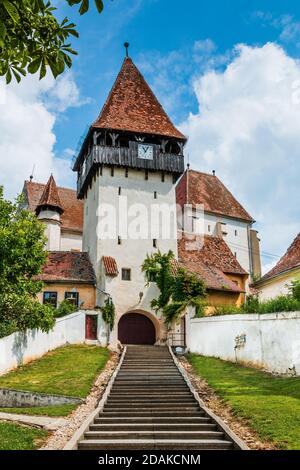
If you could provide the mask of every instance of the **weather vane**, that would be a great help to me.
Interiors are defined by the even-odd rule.
[[[126,43],[125,41],[124,46],[126,50],[126,57],[129,57],[128,53],[128,49],[130,44],[127,42]]]

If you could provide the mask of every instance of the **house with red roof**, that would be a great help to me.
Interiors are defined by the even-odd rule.
[[[273,298],[279,295],[286,295],[288,292],[292,281],[300,278],[300,232],[293,241],[285,253],[274,267],[257,281],[252,286],[258,291],[260,300],[265,300]]]

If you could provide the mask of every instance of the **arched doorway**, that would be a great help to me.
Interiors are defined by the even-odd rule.
[[[132,312],[123,315],[120,320],[118,326],[118,337],[119,341],[123,344],[138,344],[153,345],[156,341],[156,334],[155,327],[153,323],[148,317],[144,315],[139,313]]]

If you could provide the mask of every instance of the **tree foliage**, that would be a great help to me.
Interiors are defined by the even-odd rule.
[[[45,78],[48,67],[55,78],[67,68],[72,66],[72,56],[78,53],[71,47],[70,38],[79,36],[74,23],[69,22],[68,17],[59,22],[55,15],[56,9],[51,1],[39,0],[0,0],[0,75],[7,77],[5,82],[10,83],[13,77],[19,82],[27,73],[34,74],[38,72],[40,79]],[[89,0],[66,0],[70,6],[80,5],[79,10],[81,15],[87,12],[90,5]],[[103,0],[94,0],[99,14],[103,9]]]
[[[39,328],[46,332],[53,327],[54,321],[53,309],[46,305],[40,305],[35,296],[41,291],[42,283],[34,279],[40,272],[47,259],[47,254],[44,249],[45,245],[44,228],[33,213],[20,208],[20,199],[15,203],[5,200],[3,196],[3,190],[0,186],[0,323],[11,329],[24,330],[28,328]]]
[[[107,297],[105,301],[103,306],[101,307],[102,317],[104,321],[108,326],[110,331],[112,331],[114,326],[115,318],[115,307],[111,297]]]
[[[171,323],[179,319],[189,305],[196,308],[196,316],[202,316],[205,306],[206,290],[204,282],[198,275],[191,273],[180,266],[176,271],[172,270],[172,262],[174,259],[174,253],[171,251],[163,255],[160,251],[146,257],[141,269],[145,273],[148,283],[151,281],[156,282],[160,292],[158,299],[153,299],[150,306],[157,312],[162,311],[165,319],[166,323]]]
[[[174,258],[174,254],[171,250],[167,253],[163,254],[159,251],[147,256],[142,266],[142,272],[144,272],[146,276],[148,283],[152,281],[156,283],[159,289],[160,293],[158,299],[153,299],[151,303],[151,307],[157,312],[161,310],[167,305],[170,300],[172,293],[172,289],[174,278],[172,274],[171,263]]]

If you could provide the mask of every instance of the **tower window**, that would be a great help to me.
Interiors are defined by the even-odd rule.
[[[157,191],[154,191],[154,199],[157,199]]]
[[[125,178],[128,178],[128,172],[129,174],[128,168],[125,168]]]
[[[118,195],[120,196],[122,191],[120,186],[118,189]]]
[[[100,176],[102,176],[103,172],[103,167],[101,164],[100,169]]]
[[[145,173],[145,180],[148,180],[149,178],[148,170],[146,170]]]
[[[122,244],[122,240],[120,236],[118,236],[118,245],[121,245]]]
[[[208,232],[211,232],[211,227],[212,226],[208,225]]]
[[[122,268],[122,280],[126,281],[130,281],[131,279],[131,269],[127,268]]]
[[[111,167],[111,177],[114,177],[114,167]]]
[[[153,239],[153,247],[156,248],[157,248],[157,239]]]
[[[237,230],[235,230],[235,236],[239,235],[238,234]]]
[[[161,177],[161,181],[164,182],[165,182],[165,174],[166,173],[162,172]]]
[[[234,252],[234,255],[236,259],[237,257],[237,252]]]

